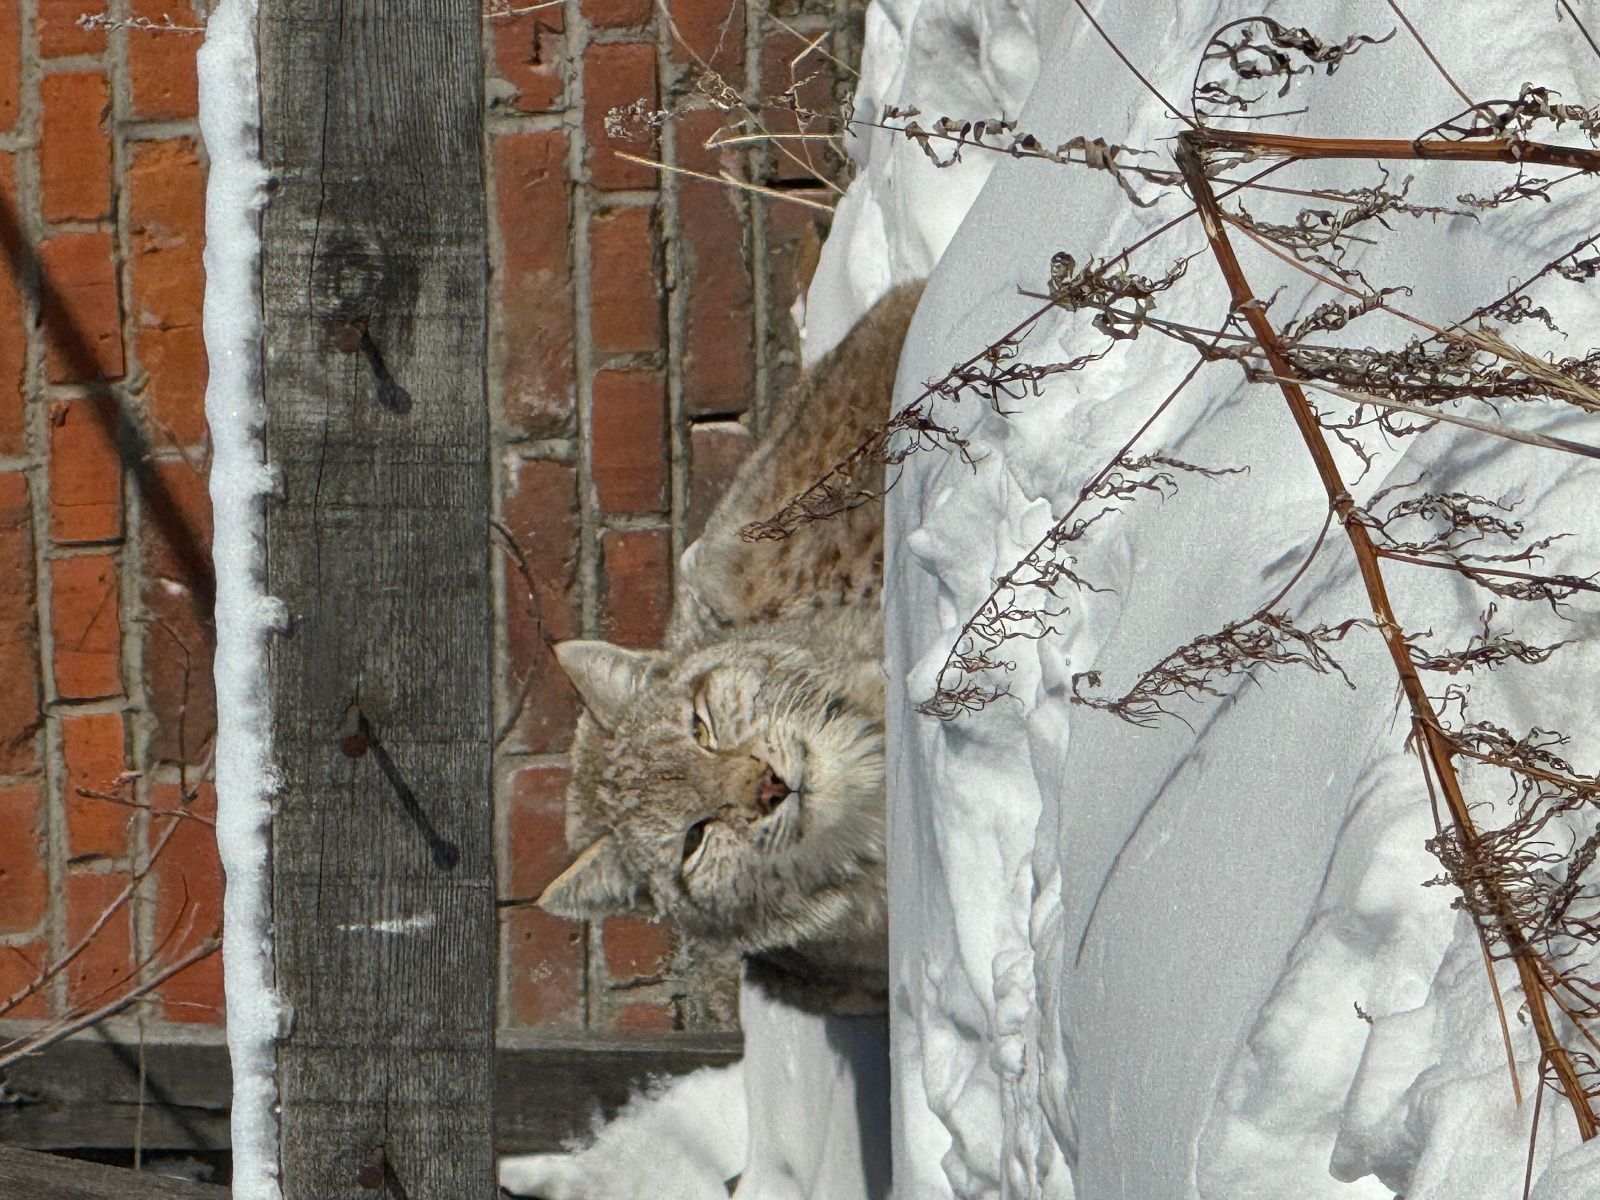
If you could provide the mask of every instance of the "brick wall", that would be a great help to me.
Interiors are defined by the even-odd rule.
[[[213,726],[203,354],[200,321],[204,162],[197,131],[193,32],[129,28],[130,16],[197,28],[199,15],[180,2],[121,4],[118,24],[90,0],[0,0],[0,236],[9,266],[0,281],[0,774],[0,1005],[18,997],[11,1018],[82,1011],[126,991],[137,973],[176,961],[218,931],[220,883],[210,826],[215,803],[207,779]],[[220,963],[213,955],[153,992],[147,1018],[186,1023],[220,1021]],[[23,999],[47,963],[68,964]]]
[[[200,329],[205,158],[195,119],[194,57],[205,12],[176,0],[0,0],[0,298],[0,1001],[10,1018],[55,1017],[100,1003],[205,942],[221,925],[209,771],[214,724],[204,355]],[[492,275],[490,370],[496,511],[498,802],[504,892],[533,895],[566,863],[560,804],[576,707],[548,644],[580,634],[647,646],[659,640],[670,607],[673,565],[797,368],[790,308],[827,217],[821,177],[837,178],[841,164],[819,142],[783,142],[799,163],[760,140],[707,151],[705,139],[742,116],[748,128],[800,131],[784,91],[825,109],[843,82],[822,51],[850,60],[860,0],[566,0],[552,5],[490,0],[484,20]],[[724,1024],[732,1018],[725,990],[682,980],[665,927],[628,919],[588,928],[523,907],[504,910],[502,1022],[513,1027],[630,1031]],[[221,965],[213,955],[164,983],[141,1012],[147,1022],[219,1023]],[[727,169],[783,194],[764,195],[626,160],[617,151],[713,176]],[[717,109],[735,97],[774,97],[748,114]],[[23,995],[46,964],[66,962],[43,987]]]

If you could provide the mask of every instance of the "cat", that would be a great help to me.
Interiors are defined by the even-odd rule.
[[[828,521],[805,524],[787,539],[750,542],[739,536],[745,524],[768,517],[862,443],[888,415],[901,344],[922,288],[913,284],[891,292],[792,390],[684,557],[665,649],[642,651],[583,639],[557,644],[555,654],[583,700],[567,800],[567,842],[584,849],[538,899],[546,911],[583,920],[636,911],[670,919],[689,938],[739,951],[749,978],[816,1012],[882,1011],[887,985],[880,511],[868,504]]]

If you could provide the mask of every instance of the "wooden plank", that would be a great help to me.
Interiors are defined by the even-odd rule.
[[[0,1144],[40,1149],[124,1149],[133,1146],[138,1125],[141,1145],[150,1151],[223,1150],[229,1146],[228,1114],[231,1082],[226,1048],[220,1042],[148,1043],[144,1050],[145,1090],[141,1107],[137,1048],[74,1038],[8,1067],[0,1091]],[[626,1042],[590,1036],[558,1039],[525,1036],[502,1045],[496,1056],[496,1149],[500,1154],[558,1151],[566,1138],[585,1131],[593,1114],[611,1115],[649,1079],[677,1075],[705,1066],[725,1066],[741,1057],[741,1041],[737,1034],[629,1038]]]
[[[743,1052],[739,1034],[675,1035],[649,1039],[603,1040],[596,1038],[504,1048],[497,1060],[496,1144],[500,1154],[559,1151],[567,1138],[586,1132],[595,1116],[611,1117],[649,1079],[678,1075],[706,1066],[726,1066],[738,1060]]]
[[[488,447],[483,358],[487,253],[483,196],[481,18],[478,0],[285,0],[261,7],[262,153],[275,186],[263,219],[266,451],[281,487],[267,509],[267,592],[284,600],[292,626],[271,648],[272,739],[280,785],[273,831],[273,911],[277,980],[292,1017],[279,1047],[280,1154],[285,1200],[368,1198],[374,1147],[383,1147],[380,1183],[412,1200],[494,1196],[491,1117],[496,943],[491,788]]]
[[[37,1149],[120,1149],[139,1144],[149,1149],[222,1150],[230,1147],[229,1116],[232,1083],[227,1049],[222,1043],[149,1043],[143,1053],[145,1086],[140,1094],[140,1049],[107,1039],[71,1039],[60,1042],[5,1069],[3,1081],[4,1104],[0,1104],[0,1143]]]
[[[0,1197],[34,1200],[228,1200],[230,1189],[156,1174],[70,1159],[32,1151],[0,1146]]]

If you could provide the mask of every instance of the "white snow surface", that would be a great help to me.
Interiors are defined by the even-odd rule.
[[[888,1057],[883,1018],[810,1015],[770,999],[757,987],[741,988],[740,1007],[746,1050],[742,1061],[725,1068],[709,1068],[651,1087],[566,1153],[506,1157],[499,1162],[499,1183],[516,1193],[551,1200],[728,1200],[730,1182],[735,1200],[889,1200]]]
[[[1209,365],[1138,447],[1249,475],[1183,480],[1173,498],[1131,500],[1074,547],[1078,572],[1105,592],[1067,590],[1055,635],[1008,645],[1010,697],[947,725],[916,714],[963,622],[1195,360],[1194,354],[1148,333],[1080,373],[1056,377],[1004,419],[975,400],[935,410],[971,439],[976,469],[938,452],[915,455],[887,504],[894,1185],[901,1196],[1157,1197],[1518,1197],[1533,1104],[1516,1109],[1477,941],[1423,846],[1434,825],[1385,652],[1373,632],[1355,632],[1333,650],[1349,676],[1263,670],[1148,730],[1070,703],[1072,674],[1099,670],[1112,696],[1170,650],[1252,612],[1276,593],[1310,552],[1327,504],[1277,391]],[[1053,253],[1106,257],[1186,209],[1175,191],[1147,210],[1129,205],[1106,174],[1044,163],[966,153],[961,175],[933,170],[917,146],[876,133],[857,146],[864,165],[827,246],[807,308],[814,358],[891,283],[933,270],[901,367],[899,403],[1037,309]],[[1012,117],[1049,147],[1081,134],[1155,151],[1145,162],[1165,166],[1180,128],[1072,4],[903,2],[873,8],[858,113],[891,102],[935,117]],[[1436,322],[1458,318],[1594,230],[1593,191],[1573,185],[1487,218],[1403,219],[1354,258],[1376,285],[1414,285],[1402,307]],[[1530,529],[1579,535],[1551,546],[1542,570],[1593,570],[1595,467],[1585,461],[1442,426],[1422,438],[1366,443],[1374,464],[1353,490],[1358,502],[1401,482],[1513,500]],[[1555,8],[1475,3],[1405,6],[1426,40],[1470,95],[1509,98],[1529,79],[1594,104],[1593,54]],[[1274,132],[1411,138],[1464,106],[1402,27],[1387,45],[1363,48],[1333,75],[1304,76],[1274,109],[1310,109],[1267,126]],[[1385,2],[1154,5],[1116,0],[1089,5],[1115,42],[1161,92],[1185,107],[1200,47],[1220,24],[1261,11],[1335,41],[1398,26]],[[1594,605],[1578,602],[1573,622],[1507,600],[1500,611],[1529,642],[1572,641],[1544,665],[1472,677],[1473,718],[1565,730],[1578,771],[1596,769]],[[1458,648],[1475,629],[1484,597],[1448,573],[1387,567],[1401,621]],[[1533,1197],[1568,1200],[1600,1193],[1600,1145],[1581,1146],[1563,1101],[1547,1095],[1533,1167]],[[1338,528],[1284,606],[1303,626],[1369,615],[1348,547]],[[1507,332],[1530,350],[1582,355],[1597,324],[1594,291],[1563,283],[1540,292],[1575,336],[1565,343],[1524,322]],[[1512,167],[1394,164],[1416,198],[1443,204],[1511,182]],[[1243,264],[1280,323],[1331,297],[1235,235]],[[1214,329],[1228,307],[1220,275],[1203,252],[1159,308],[1168,318]],[[1084,314],[1057,313],[1023,345],[1023,361],[1057,361],[1103,344]],[[1155,277],[1205,244],[1193,219],[1139,250],[1132,269]],[[1537,1052],[1511,969],[1500,969],[1523,1093],[1533,1096]],[[1274,181],[1297,187],[1374,185],[1382,176],[1370,163],[1287,168]],[[1575,411],[1548,406],[1505,415],[1508,422],[1594,441]],[[1407,329],[1369,317],[1337,338],[1397,346]],[[1291,220],[1297,204],[1255,197],[1253,211]],[[1339,452],[1347,480],[1361,474],[1353,454]]]
[[[268,835],[272,783],[266,731],[265,640],[277,607],[263,594],[261,497],[269,488],[258,435],[265,415],[259,391],[260,331],[258,215],[265,177],[259,158],[255,0],[223,0],[210,15],[198,59],[201,127],[209,159],[206,205],[204,332],[210,372],[205,404],[212,438],[213,558],[217,582],[215,676],[218,717],[216,763],[217,841],[227,881],[224,903],[224,958],[228,1042],[233,1073],[232,1139],[234,1200],[278,1200],[274,1050],[279,1021],[268,926]]]

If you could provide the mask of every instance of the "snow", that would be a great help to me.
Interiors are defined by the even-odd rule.
[[[599,1125],[564,1154],[516,1156],[500,1160],[499,1182],[514,1192],[554,1200],[727,1200],[728,1182],[737,1179],[732,1196],[760,1200],[888,1200],[887,1047],[881,1018],[814,1016],[770,1000],[760,989],[745,985],[739,1000],[746,1045],[744,1060],[729,1067],[702,1069],[676,1080],[656,1084],[634,1098],[609,1124]]]
[[[216,765],[217,841],[227,881],[224,903],[224,957],[228,1042],[233,1071],[232,1138],[234,1200],[278,1200],[274,1044],[281,1020],[273,980],[268,914],[268,833],[272,784],[266,732],[265,640],[279,609],[263,592],[260,498],[270,487],[258,436],[264,416],[259,390],[260,333],[258,212],[266,179],[258,155],[255,0],[223,0],[211,14],[198,58],[201,127],[210,163],[206,203],[204,330],[210,372],[205,404],[212,438],[213,559],[217,575],[215,676],[218,718]]]
[[[895,1184],[907,1196],[1451,1197],[1520,1195],[1537,1055],[1530,1028],[1510,1018],[1526,1105],[1515,1108],[1477,940],[1444,889],[1420,886],[1441,871],[1421,845],[1434,829],[1381,642],[1358,633],[1336,647],[1349,679],[1289,670],[1266,673],[1149,730],[1070,703],[1072,673],[1100,669],[1110,695],[1169,650],[1248,614],[1274,594],[1311,549],[1326,506],[1278,394],[1210,365],[1140,446],[1210,466],[1250,466],[1249,476],[1184,481],[1173,499],[1132,501],[1080,545],[1080,571],[1106,592],[1072,593],[1058,635],[1009,645],[1011,697],[947,726],[916,714],[962,622],[1194,360],[1148,333],[1080,374],[1057,378],[1005,420],[971,402],[951,411],[979,464],[921,453],[889,499],[888,625]],[[1034,309],[1054,252],[1105,256],[1183,211],[1175,192],[1147,211],[1129,206],[1105,174],[999,158],[946,248],[939,240],[974,181],[935,174],[916,146],[878,134],[861,148],[863,194],[848,197],[808,303],[816,354],[889,283],[936,266],[901,367],[900,402]],[[1081,133],[1165,153],[1178,126],[1072,7],[1034,8],[1043,71],[1019,108],[1013,72],[993,72],[960,36],[943,58],[917,42],[949,24],[953,7],[886,4],[869,23],[869,46],[902,62],[863,70],[862,94],[938,116],[1012,116],[1049,146]],[[1408,223],[1359,256],[1374,281],[1418,286],[1404,307],[1432,320],[1455,318],[1594,228],[1594,203],[1577,188],[1478,224],[1464,218]],[[1428,472],[1429,486],[1514,497],[1531,527],[1580,535],[1551,549],[1550,571],[1592,562],[1592,466],[1442,426],[1425,438],[1380,446],[1355,499]],[[1424,36],[1470,94],[1508,97],[1530,78],[1591,104],[1589,48],[1554,12],[1479,4],[1409,7]],[[1281,108],[1311,107],[1274,132],[1408,137],[1463,107],[1403,29],[1389,45],[1364,49],[1331,77],[1302,78]],[[1334,39],[1396,26],[1386,3],[1263,5],[1092,5],[1115,42],[1168,97],[1186,97],[1199,47],[1224,22],[1261,11]],[[1474,680],[1474,712],[1516,729],[1555,724],[1572,735],[1579,770],[1594,770],[1593,617],[1563,627],[1543,613],[1502,609],[1531,640],[1578,639],[1543,666]],[[1535,1198],[1594,1195],[1600,1167],[1559,1098],[1547,1096],[1533,1171]],[[1482,598],[1442,573],[1389,570],[1403,621],[1450,637],[1473,629]],[[1303,623],[1366,615],[1364,596],[1338,529],[1288,603]],[[1227,296],[1208,256],[1162,304],[1169,318],[1214,327]],[[1437,203],[1507,183],[1511,170],[1428,164],[1412,191]],[[1024,360],[1049,361],[1096,345],[1086,315],[1059,314],[1025,348]],[[1283,285],[1274,313],[1306,312],[1306,279],[1242,248],[1259,295]],[[1155,275],[1204,244],[1193,220],[1140,251],[1133,269]],[[1576,354],[1597,315],[1593,296],[1565,285],[1556,296]],[[1377,169],[1344,165],[1280,173],[1297,186],[1376,184]],[[1582,438],[1574,417],[1541,409],[1505,419]],[[1029,20],[1025,6],[978,5],[970,29]],[[1355,338],[1396,338],[1396,327],[1369,320]],[[1516,1010],[1515,973],[1503,967],[1499,984]],[[1514,339],[1545,350],[1522,324]],[[904,67],[936,62],[932,79]]]

